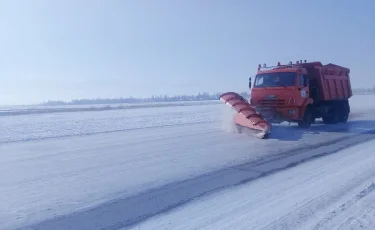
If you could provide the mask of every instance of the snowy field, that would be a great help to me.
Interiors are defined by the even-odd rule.
[[[270,140],[259,140],[248,135],[235,133],[231,125],[232,112],[226,105],[218,104],[138,108],[84,112],[58,112],[12,116],[0,116],[0,229],[125,229],[247,229],[330,229],[375,228],[375,168],[375,99],[374,95],[360,95],[351,99],[352,115],[348,124],[332,125],[317,124],[305,132],[294,125],[275,126]]]
[[[30,115],[31,114],[61,113],[72,112],[85,112],[96,111],[119,110],[141,108],[155,108],[166,107],[183,106],[202,105],[217,104],[220,102],[217,100],[210,100],[208,101],[187,101],[165,102],[160,102],[138,103],[133,103],[111,104],[101,104],[79,105],[60,105],[52,106],[42,105],[20,106],[0,106],[0,116]]]

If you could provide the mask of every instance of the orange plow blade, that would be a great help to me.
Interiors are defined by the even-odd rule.
[[[238,111],[233,120],[235,124],[241,127],[245,127],[253,130],[260,131],[256,136],[262,139],[267,138],[270,133],[271,129],[271,124],[264,119],[243,97],[238,94],[234,92],[229,92],[221,95],[220,100],[229,106],[233,109]]]

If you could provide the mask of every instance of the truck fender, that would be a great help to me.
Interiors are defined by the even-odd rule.
[[[300,114],[299,114],[301,118],[303,117],[306,109],[308,105],[313,104],[313,100],[312,98],[308,98],[306,99],[305,99],[302,105],[300,112]]]

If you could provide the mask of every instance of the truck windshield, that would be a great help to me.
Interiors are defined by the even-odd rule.
[[[269,87],[276,87],[295,86],[296,84],[296,73],[294,72],[279,72],[281,73],[276,73],[260,74],[256,76],[256,79],[254,87],[256,88]]]

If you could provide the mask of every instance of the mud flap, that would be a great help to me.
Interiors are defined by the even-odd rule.
[[[255,135],[259,138],[263,139],[268,137],[271,131],[271,124],[264,119],[243,97],[238,94],[234,92],[228,92],[220,95],[220,100],[233,109],[237,111],[237,113],[233,119],[234,123],[237,125],[259,132]]]

